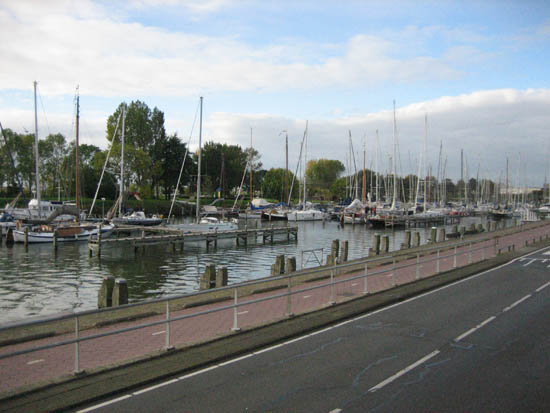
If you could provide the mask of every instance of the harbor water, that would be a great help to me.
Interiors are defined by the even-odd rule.
[[[174,253],[169,245],[149,246],[136,254],[132,245],[118,245],[103,249],[101,258],[89,257],[87,242],[61,243],[55,253],[52,244],[33,244],[26,247],[22,244],[6,245],[4,239],[0,248],[0,324],[30,317],[93,309],[97,308],[97,294],[104,276],[127,279],[129,289],[129,302],[135,302],[168,295],[191,293],[199,290],[199,278],[208,263],[227,267],[231,284],[269,276],[271,267],[277,255],[295,256],[298,268],[318,266],[330,251],[332,240],[349,241],[349,260],[367,256],[374,233],[389,234],[391,251],[399,248],[404,238],[404,230],[372,230],[363,225],[346,225],[342,227],[335,221],[318,222],[298,222],[298,239],[287,241],[286,236],[281,236],[272,244],[250,239],[247,246],[237,246],[234,239],[220,240],[216,248],[206,248],[205,243],[186,243],[183,253],[178,249]],[[269,223],[252,220],[247,222],[249,228],[270,225],[287,225],[286,221]],[[420,232],[422,245],[429,237],[430,227],[411,229]],[[471,217],[462,219],[461,226],[481,222],[480,218]],[[238,225],[244,228],[244,222]]]

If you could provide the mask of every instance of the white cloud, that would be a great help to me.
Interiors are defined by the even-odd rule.
[[[252,46],[232,38],[213,37],[176,32],[110,18],[92,2],[85,2],[84,10],[90,10],[86,17],[81,8],[79,14],[70,13],[70,1],[59,1],[49,10],[39,7],[35,10],[26,2],[9,3],[0,10],[0,24],[3,28],[3,41],[0,45],[0,53],[3,57],[3,70],[0,76],[0,88],[26,89],[29,79],[39,79],[44,94],[65,93],[77,83],[83,85],[83,93],[100,96],[132,96],[144,94],[162,96],[195,96],[201,91],[275,91],[375,85],[389,80],[401,82],[454,78],[459,74],[447,59],[428,56],[395,57],[395,43],[370,35],[355,35],[343,44],[277,44],[262,46]]]
[[[525,90],[504,89],[483,91],[455,96],[446,96],[397,108],[396,114],[402,173],[416,173],[416,162],[423,147],[424,127],[424,114],[428,113],[428,144],[429,160],[435,173],[437,166],[440,140],[443,142],[443,153],[448,157],[447,176],[454,179],[460,176],[460,150],[464,149],[470,176],[475,176],[479,164],[481,176],[498,180],[499,174],[505,172],[506,156],[510,161],[510,176],[515,179],[518,155],[522,157],[522,183],[541,185],[545,176],[550,147],[550,126],[547,115],[550,104],[550,89],[529,89]],[[295,168],[300,144],[307,120],[266,113],[259,114],[212,112],[204,119],[203,140],[239,145],[244,148],[250,147],[250,128],[253,127],[253,145],[261,153],[264,167],[284,167],[284,129],[289,133],[289,160],[291,169]],[[345,163],[348,151],[348,130],[351,130],[359,164],[362,165],[362,138],[366,135],[367,149],[367,165],[374,167],[376,129],[379,129],[382,155],[380,171],[386,171],[388,155],[391,151],[393,109],[389,108],[379,112],[327,119],[309,119],[309,136],[308,159],[326,158],[337,159]],[[105,148],[107,144],[105,137],[106,114],[92,112],[81,118],[81,142]],[[39,120],[40,138],[50,133],[63,133],[69,140],[73,138],[74,128],[71,115],[47,114],[47,123],[41,114]],[[20,132],[33,129],[33,110],[11,110],[3,111],[2,125]],[[167,133],[178,131],[181,140],[188,141],[190,124],[182,119],[166,118]],[[197,145],[197,125],[191,144],[193,148]]]
[[[455,179],[460,176],[460,150],[463,149],[469,166],[469,176],[475,176],[479,163],[480,175],[497,180],[500,172],[505,171],[506,156],[515,169],[520,152],[522,157],[522,183],[542,184],[546,171],[550,145],[549,123],[546,116],[550,102],[550,89],[520,90],[505,89],[477,92],[412,104],[398,109],[396,114],[402,167],[404,173],[416,173],[416,162],[423,147],[424,127],[424,114],[428,112],[428,130],[429,160],[435,173],[438,161],[439,145],[442,139],[444,154],[448,155],[447,176]],[[295,165],[299,147],[305,126],[305,120],[284,118],[271,115],[216,113],[210,116],[205,123],[208,135],[221,141],[249,147],[249,127],[254,127],[254,145],[262,154],[262,160],[266,167],[282,167],[284,156],[284,139],[278,135],[284,129],[288,130],[290,139],[291,165]],[[352,131],[354,145],[362,164],[362,137],[367,135],[367,165],[374,165],[376,128],[380,131],[381,151],[386,154],[391,152],[393,110],[389,109],[381,112],[336,119],[309,119],[309,159],[320,158],[338,159],[345,163],[348,149],[347,142],[348,128]],[[387,155],[382,155],[382,170],[387,170]],[[412,160],[409,166],[409,152]]]

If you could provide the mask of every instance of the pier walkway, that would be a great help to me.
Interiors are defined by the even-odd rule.
[[[106,369],[181,351],[185,354],[200,343],[206,343],[263,326],[287,320],[325,308],[338,308],[337,304],[377,297],[377,293],[430,280],[437,280],[438,276],[458,268],[467,268],[500,256],[514,258],[514,252],[536,243],[547,246],[550,233],[550,221],[542,221],[470,237],[462,241],[448,241],[395,252],[387,256],[367,258],[329,267],[325,266],[278,277],[240,284],[183,296],[95,311],[61,315],[44,320],[0,326],[0,411],[13,409],[17,404],[10,404],[10,397],[52,384],[70,381],[76,373],[80,379]],[[131,380],[148,379],[133,376]],[[185,366],[172,366],[183,370]]]
[[[171,245],[174,250],[178,247],[183,251],[185,242],[206,242],[207,247],[213,244],[216,248],[218,240],[229,239],[235,239],[237,245],[242,244],[246,246],[250,237],[256,239],[261,238],[263,243],[269,242],[273,243],[275,238],[282,235],[288,240],[292,239],[297,240],[298,232],[298,227],[289,225],[282,227],[275,227],[271,226],[257,229],[239,229],[233,230],[194,232],[168,228],[169,227],[145,227],[139,226],[123,225],[116,228],[111,232],[110,237],[106,238],[99,237],[89,240],[88,244],[90,257],[94,254],[100,256],[103,249],[124,243],[132,245],[136,252],[141,248],[152,245],[165,244]]]

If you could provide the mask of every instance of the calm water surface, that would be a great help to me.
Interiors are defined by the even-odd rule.
[[[248,246],[235,246],[235,240],[223,240],[218,242],[218,247],[207,249],[204,243],[186,243],[184,252],[173,252],[168,245],[146,247],[145,252],[136,254],[131,246],[118,245],[103,249],[101,259],[88,256],[88,247],[86,242],[60,244],[56,255],[51,245],[30,245],[26,248],[20,244],[8,246],[3,242],[0,248],[0,323],[32,317],[97,308],[97,294],[104,276],[110,275],[127,279],[130,303],[160,296],[193,292],[199,290],[199,278],[206,265],[211,263],[227,266],[230,284],[268,276],[277,255],[296,256],[298,268],[317,266],[318,262],[309,250],[316,249],[316,255],[325,257],[330,252],[331,240],[349,241],[349,259],[366,256],[375,231],[363,225],[346,225],[343,229],[335,222],[299,222],[298,240],[287,241],[284,235],[273,244],[262,244],[261,238],[255,243],[250,237]],[[404,230],[387,230],[390,240],[390,250],[398,249],[404,237]],[[422,244],[429,236],[429,229],[419,228]],[[466,218],[460,225],[467,225],[471,222],[480,222],[475,218]],[[249,227],[271,224],[249,221]],[[286,223],[274,223],[274,225],[286,225]]]

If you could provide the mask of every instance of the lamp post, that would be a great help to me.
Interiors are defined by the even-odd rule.
[[[103,197],[101,198],[102,202],[102,219],[104,219],[104,204],[105,198]]]

